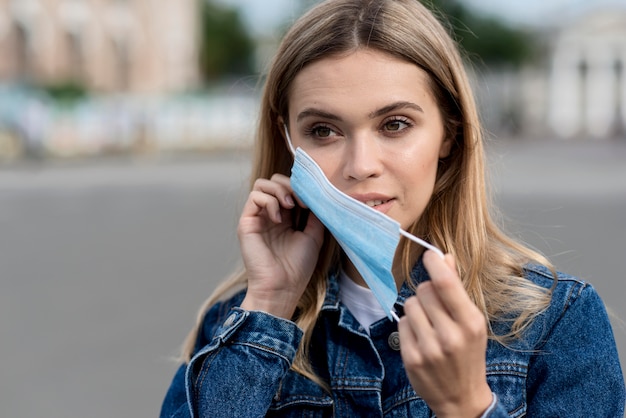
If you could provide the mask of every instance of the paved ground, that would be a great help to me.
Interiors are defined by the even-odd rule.
[[[177,364],[171,360],[194,319],[198,307],[217,282],[238,263],[234,230],[248,170],[247,156],[241,154],[166,161],[99,161],[94,164],[27,164],[0,169],[0,417],[154,417]],[[626,143],[574,143],[534,141],[495,143],[490,151],[497,197],[510,230],[552,258],[559,268],[591,280],[615,315],[614,326],[624,365],[626,354],[626,332],[617,318],[626,319],[626,287],[624,259],[626,244]]]

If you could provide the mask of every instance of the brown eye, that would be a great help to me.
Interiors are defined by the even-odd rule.
[[[389,131],[399,131],[402,127],[402,122],[398,121],[391,121],[386,124],[386,129]]]
[[[332,131],[331,130],[330,128],[322,126],[321,126],[314,128],[314,134],[319,137],[325,138],[330,136]]]
[[[385,131],[394,133],[399,132],[411,126],[411,125],[408,121],[401,119],[392,119],[385,122],[383,128]]]

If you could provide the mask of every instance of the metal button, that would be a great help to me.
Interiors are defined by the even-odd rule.
[[[400,349],[400,342],[399,333],[396,331],[390,334],[388,339],[388,343],[391,349],[397,351],[401,350]]]

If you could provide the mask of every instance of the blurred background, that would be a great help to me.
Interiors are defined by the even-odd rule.
[[[247,186],[250,154],[263,75],[284,30],[316,0],[0,0],[0,299],[0,417],[156,416],[177,364],[175,357],[200,305],[217,283],[239,263],[235,227]],[[625,298],[626,198],[626,0],[534,0],[507,2],[492,0],[433,0],[429,5],[443,11],[463,48],[487,133],[492,183],[504,227],[554,261],[558,269],[583,277],[597,288],[610,310],[623,366],[626,354]]]

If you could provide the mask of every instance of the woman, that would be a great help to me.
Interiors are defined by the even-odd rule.
[[[317,6],[296,22],[284,38],[269,72],[262,101],[252,186],[237,228],[245,269],[218,288],[205,304],[184,348],[185,361],[175,376],[162,407],[162,416],[433,416],[623,416],[624,384],[612,331],[603,304],[590,284],[556,272],[543,257],[506,237],[492,221],[484,177],[483,152],[478,115],[457,47],[437,19],[416,0],[329,0]],[[309,215],[289,179],[294,161],[290,145],[308,155],[337,189],[396,221],[401,228],[445,251],[444,259],[403,237],[394,256],[392,270],[398,293],[393,309],[402,319],[391,322],[354,261],[319,219],[330,202],[323,202]]]

